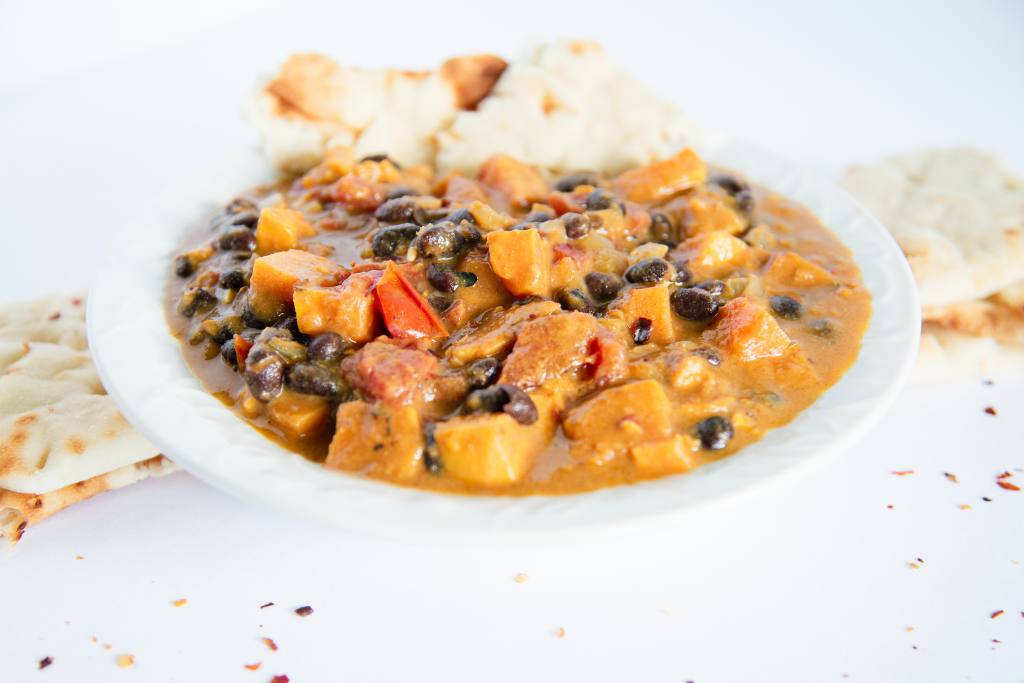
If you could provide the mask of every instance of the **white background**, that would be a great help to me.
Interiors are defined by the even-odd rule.
[[[279,672],[296,681],[829,681],[1024,681],[1024,495],[995,487],[995,473],[1024,467],[1021,432],[1024,380],[998,377],[993,387],[973,382],[909,389],[870,437],[833,465],[770,494],[753,494],[729,508],[650,536],[539,546],[436,547],[361,539],[263,512],[179,474],[97,498],[30,530],[16,550],[0,554],[0,681],[266,681]],[[513,57],[527,42],[563,36],[599,38],[616,59],[695,118],[837,177],[844,165],[922,146],[966,144],[996,151],[1024,172],[1024,2],[898,3],[630,3],[296,3],[221,1],[55,3],[6,1],[0,7],[0,300],[87,288],[105,249],[165,182],[256,140],[239,116],[240,102],[257,78],[295,50],[320,50],[355,64],[430,67],[453,53],[486,50]],[[118,653],[134,653],[137,666],[121,671],[113,660]],[[290,610],[305,603],[317,611],[303,620]],[[48,654],[56,663],[41,673],[35,663]],[[272,636],[281,648],[271,653],[259,639]],[[241,667],[261,660],[256,673]]]

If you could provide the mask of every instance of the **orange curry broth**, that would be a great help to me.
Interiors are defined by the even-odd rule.
[[[555,178],[504,155],[491,158],[474,179],[455,174],[437,178],[428,167],[400,168],[385,157],[358,161],[340,147],[302,177],[253,190],[232,202],[185,245],[168,278],[167,317],[188,364],[206,388],[271,440],[326,466],[408,486],[448,492],[522,495],[578,492],[684,472],[737,451],[790,420],[839,379],[855,360],[870,313],[870,298],[850,253],[806,208],[728,174],[710,171],[690,150],[609,179],[591,174]],[[293,328],[276,342],[258,329],[267,324]],[[412,225],[373,239],[380,230],[411,221]],[[310,340],[337,333],[315,350]],[[230,364],[249,351],[241,372]]]

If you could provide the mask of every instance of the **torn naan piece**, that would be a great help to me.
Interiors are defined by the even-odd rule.
[[[1024,374],[1024,347],[999,344],[994,339],[967,334],[926,322],[922,329],[922,337],[918,356],[912,379],[916,382],[937,382],[964,379],[976,380]]]
[[[75,496],[87,497],[105,489],[101,485],[75,486],[158,457],[158,451],[129,425],[102,386],[88,351],[85,330],[85,303],[81,297],[49,297],[30,302],[0,305],[0,493],[6,501],[19,500],[18,496],[50,496],[51,500],[74,501]],[[146,471],[162,473],[174,466],[169,464]],[[102,485],[127,481],[121,474]]]

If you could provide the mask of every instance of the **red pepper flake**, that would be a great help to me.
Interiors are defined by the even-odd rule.
[[[915,471],[911,469],[912,470],[904,470],[892,471],[891,474],[898,476],[905,476],[914,474]]]
[[[1009,478],[1011,478],[1014,474],[1008,471],[1005,471],[995,476],[997,480],[1001,480]]]
[[[271,683],[289,683],[290,680],[288,676],[282,674],[280,675],[276,675],[271,679]]]
[[[269,607],[274,606],[275,602],[268,602],[260,606],[260,609],[264,609]]]
[[[894,505],[890,504],[888,504],[887,503],[886,508],[890,510],[894,509]]]
[[[993,406],[987,406],[983,409],[985,413],[991,416],[997,416],[998,414],[997,409]]]
[[[1004,610],[1000,609],[995,611],[990,614],[990,619],[994,619],[999,617],[1003,615],[1004,614]]]
[[[269,637],[263,637],[262,640],[265,645],[272,651],[277,651],[278,647],[276,643]]]
[[[53,658],[49,656],[45,656],[45,657],[41,659],[38,663],[38,669],[42,670],[48,667],[53,664]]]
[[[555,636],[559,639],[563,639],[566,635],[566,631],[564,627],[559,627],[555,632]]]
[[[958,483],[958,480],[956,475],[952,473],[948,472],[943,472],[944,476],[950,481],[954,483]]]
[[[252,671],[258,670],[261,666],[261,662],[255,662],[255,663],[243,665],[245,669]]]
[[[312,607],[307,605],[308,606],[302,606],[294,610],[295,614],[301,617],[305,617],[311,615],[314,611]]]
[[[1015,491],[1021,491],[1020,487],[1013,483],[1005,480],[1000,479],[996,481],[997,485],[1006,490]]]
[[[72,305],[77,306],[78,306],[82,305],[83,301],[81,298],[76,297],[71,300]]]

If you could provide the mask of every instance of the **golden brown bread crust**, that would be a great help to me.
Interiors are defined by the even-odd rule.
[[[923,320],[928,323],[959,332],[975,336],[992,338],[1002,344],[1017,345],[1024,345],[1024,311],[994,301],[983,300],[965,302],[943,306],[924,307],[923,312]]]
[[[162,455],[154,457],[51,492],[40,494],[21,493],[0,489],[0,538],[6,538],[12,544],[20,540],[26,528],[72,505],[104,492],[116,489],[147,478],[161,476],[175,470],[176,466]]]
[[[487,54],[480,54],[452,58],[443,63],[440,68],[440,75],[454,90],[456,107],[465,110],[475,109],[478,103],[491,92],[494,85],[506,69],[508,63],[498,56]]]

